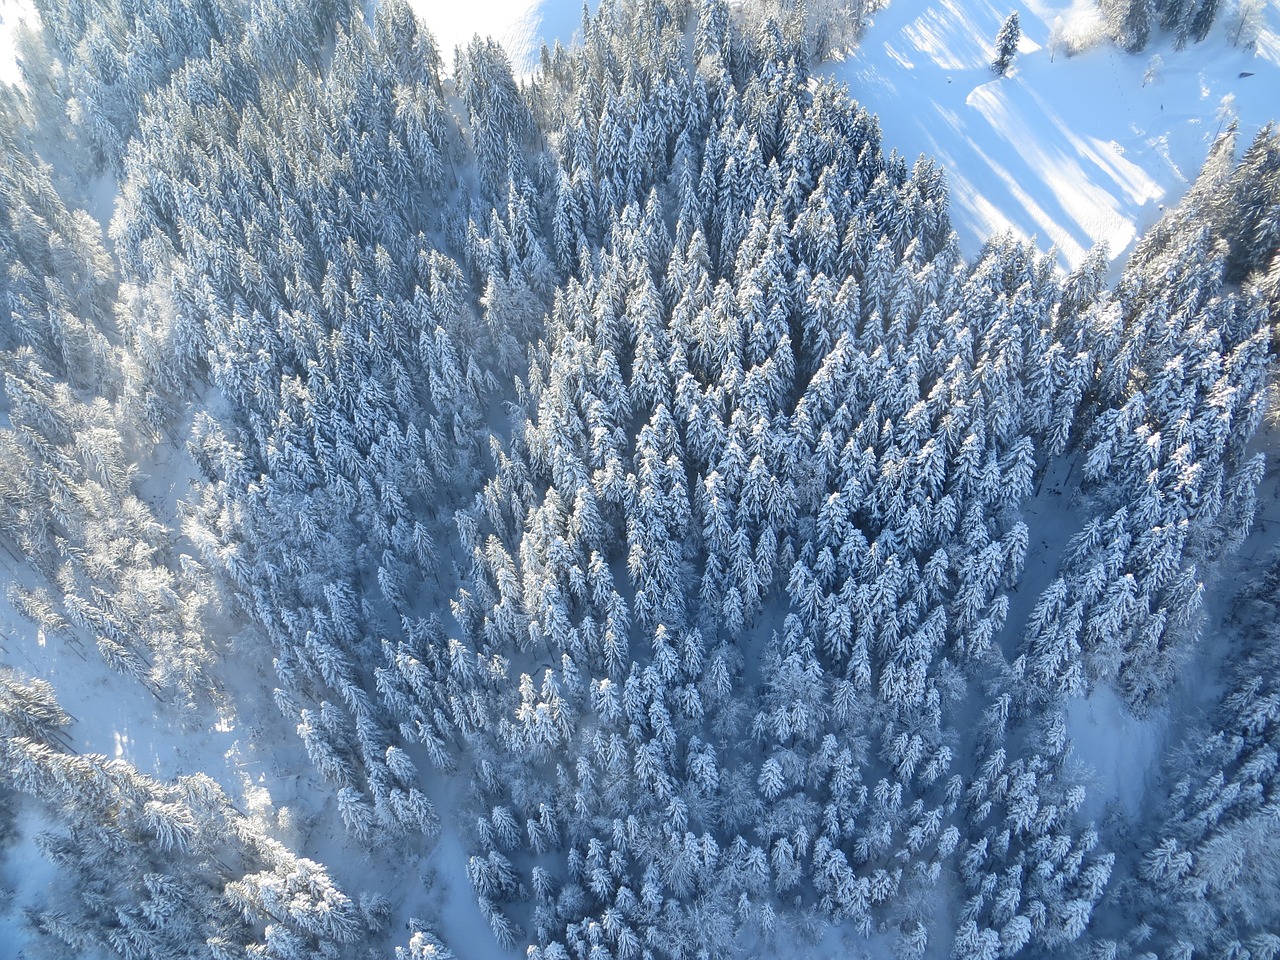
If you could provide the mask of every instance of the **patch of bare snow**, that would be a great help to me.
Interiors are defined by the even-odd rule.
[[[454,47],[466,46],[474,35],[489,36],[501,43],[509,57],[516,77],[528,76],[537,66],[542,43],[553,46],[557,40],[567,47],[581,27],[581,3],[570,0],[478,0],[468,3],[443,3],[438,0],[409,0],[419,19],[429,28],[438,42],[446,71],[452,71]]]
[[[1127,818],[1136,819],[1141,812],[1143,799],[1148,786],[1159,775],[1165,725],[1163,712],[1144,718],[1134,716],[1110,686],[1100,683],[1095,686],[1088,696],[1071,698],[1066,704],[1067,730],[1073,744],[1073,753],[1087,769],[1085,779],[1088,790],[1082,813],[1086,819],[1100,820],[1108,804],[1117,803]]]
[[[1229,44],[1229,17],[1222,18],[1207,41],[1176,52],[1168,38],[1158,35],[1144,52],[1132,56],[1103,41],[1073,57],[1053,37],[1098,32],[1092,0],[893,0],[846,59],[826,65],[823,72],[847,83],[853,97],[879,116],[886,151],[894,148],[910,160],[924,152],[946,166],[951,188],[951,216],[966,254],[973,256],[989,236],[1006,230],[1056,246],[1063,267],[1076,266],[1096,244],[1106,242],[1112,260],[1121,258],[1166,205],[1175,204],[1196,174],[1225,119],[1238,118],[1244,142],[1275,115],[1280,92],[1280,3],[1270,0],[1263,7],[1264,24],[1254,54]],[[1006,15],[1017,10],[1023,36],[1010,75],[997,79],[990,67],[994,37]],[[1163,66],[1149,70],[1156,54]]]
[[[24,83],[17,61],[16,31],[19,24],[24,21],[35,23],[38,19],[32,0],[0,0],[0,83],[19,86]]]

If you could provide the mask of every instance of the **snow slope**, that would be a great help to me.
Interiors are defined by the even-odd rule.
[[[1086,768],[1079,774],[1089,790],[1082,813],[1085,818],[1100,821],[1105,816],[1108,804],[1115,802],[1126,817],[1134,821],[1138,818],[1147,789],[1158,774],[1169,711],[1161,711],[1157,717],[1135,718],[1112,688],[1098,683],[1087,697],[1075,697],[1068,701],[1066,708],[1068,734],[1072,741],[1075,760]]]
[[[973,255],[989,235],[1007,229],[1057,247],[1062,265],[1076,265],[1096,243],[1107,242],[1111,259],[1118,260],[1165,206],[1176,202],[1197,172],[1226,112],[1238,117],[1245,142],[1266,122],[1276,118],[1280,89],[1280,1],[1265,0],[1263,29],[1254,55],[1230,46],[1222,19],[1206,42],[1177,51],[1160,35],[1140,54],[1130,55],[1105,42],[1071,58],[1049,45],[1055,26],[1068,34],[1086,34],[1098,24],[1092,0],[892,0],[847,59],[829,64],[824,72],[848,83],[852,96],[879,116],[886,146],[912,159],[925,152],[946,166],[952,193],[952,218],[966,254]],[[994,37],[1006,15],[1018,11],[1023,35],[1011,74],[997,79],[989,67]],[[1155,78],[1143,85],[1152,58],[1157,53],[1164,61]],[[1226,97],[1234,98],[1234,108],[1222,109]]]
[[[440,0],[409,0],[420,20],[431,30],[440,46],[447,70],[452,67],[454,47],[466,45],[474,34],[490,36],[501,43],[509,55],[516,76],[526,76],[535,69],[543,41],[552,47],[558,39],[563,46],[568,46],[575,33],[580,31],[582,4],[573,0],[476,0],[466,3],[445,3]]]
[[[17,61],[17,51],[15,41],[15,31],[19,23],[30,18],[33,22],[36,18],[31,0],[0,0],[0,82],[15,85],[21,84],[22,80]]]

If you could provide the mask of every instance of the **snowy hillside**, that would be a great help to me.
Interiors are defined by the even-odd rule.
[[[14,33],[19,23],[24,20],[34,19],[34,9],[29,0],[0,0],[0,83],[21,84],[21,75],[18,65]]]
[[[1061,264],[1075,267],[1095,244],[1105,242],[1113,261],[1121,261],[1136,238],[1183,195],[1224,123],[1237,120],[1245,142],[1274,117],[1280,94],[1280,2],[1267,0],[1256,53],[1232,47],[1225,18],[1206,42],[1176,51],[1169,37],[1158,37],[1141,54],[1127,54],[1100,37],[1084,52],[1069,57],[1066,45],[1100,34],[1100,18],[1089,0],[1008,0],[893,0],[876,18],[859,49],[823,71],[849,84],[851,95],[879,116],[886,144],[911,160],[923,152],[946,166],[951,189],[952,219],[967,254],[974,255],[986,238],[1005,229],[1057,246]],[[1003,19],[1014,10],[1019,13],[1023,36],[1010,75],[997,79],[990,69],[994,37]]]
[[[517,75],[527,75],[536,67],[542,43],[552,48],[557,41],[566,47],[581,30],[582,5],[574,0],[476,0],[472,2],[443,2],[439,0],[412,0],[411,6],[437,39],[447,63],[451,64],[454,47],[468,43],[473,35],[490,36],[502,44]]]

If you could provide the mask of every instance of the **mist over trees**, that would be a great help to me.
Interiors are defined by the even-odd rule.
[[[494,940],[447,945],[428,921],[388,930],[391,904],[339,888],[326,866],[292,852],[202,772],[167,782],[105,757],[75,754],[64,736],[71,719],[41,678],[0,676],[0,803],[37,811],[64,908],[32,911],[29,927],[67,949],[133,957],[434,957],[517,950],[536,960],[746,955],[817,942],[833,924],[905,957],[1273,955],[1280,944],[1274,889],[1274,569],[1243,593],[1219,705],[1164,763],[1170,785],[1142,819],[1093,818],[1065,720],[1068,702],[1106,684],[1137,713],[1158,710],[1204,639],[1206,595],[1255,520],[1277,300],[1280,140],[1270,126],[1242,151],[1228,128],[1185,201],[1144,236],[1113,284],[1101,250],[1066,276],[1030,244],[1000,235],[967,262],[950,227],[945,171],[882,149],[877,118],[810,68],[871,13],[870,5],[732,7],[718,0],[616,0],[584,12],[579,45],[544,49],[539,70],[522,80],[491,39],[442,52],[405,3],[201,2],[157,6],[43,3],[32,92],[2,88],[0,196],[0,540],[25,564],[10,599],[34,628],[140,681],[139,694],[189,719],[237,705],[222,671],[265,650],[282,729],[298,740],[347,832],[364,848],[423,853],[444,830],[462,837],[465,875]],[[119,188],[106,236],[42,154],[60,136],[64,151]],[[178,444],[200,476],[176,512],[146,495],[142,467]],[[1136,19],[1195,37],[1215,15],[1205,3],[1187,15],[1162,6]],[[1070,501],[1052,530],[1032,506]]]

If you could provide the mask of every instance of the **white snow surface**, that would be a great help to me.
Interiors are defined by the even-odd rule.
[[[460,46],[465,47],[474,35],[488,36],[500,42],[507,52],[516,77],[528,76],[537,66],[542,42],[553,47],[557,39],[566,48],[581,29],[582,4],[573,0],[477,0],[461,3],[438,0],[409,0],[419,19],[431,30],[439,45],[446,70],[452,71],[454,48]]]
[[[1252,54],[1230,45],[1230,16],[1220,17],[1207,41],[1178,50],[1156,29],[1147,50],[1130,55],[1103,39],[1075,57],[1049,45],[1054,30],[1081,37],[1100,27],[1092,0],[893,0],[870,26],[859,47],[821,72],[848,83],[852,96],[879,116],[885,150],[895,149],[911,161],[924,152],[945,165],[951,188],[951,216],[965,255],[973,256],[989,236],[1007,230],[1056,248],[1062,266],[1076,266],[1096,243],[1106,242],[1111,260],[1118,261],[1166,206],[1176,203],[1195,176],[1223,123],[1237,117],[1244,144],[1268,121],[1277,119],[1280,85],[1280,0],[1264,0],[1262,33]],[[1010,73],[1001,79],[990,69],[994,37],[1006,15],[1018,11],[1023,36]],[[1164,62],[1149,82],[1143,83],[1154,55]]]
[[[36,22],[37,18],[31,0],[0,0],[0,82],[12,85],[22,85],[22,79],[17,60],[18,53],[15,34],[18,24],[25,20]]]
[[[501,43],[506,50],[517,78],[529,75],[537,66],[542,42],[554,47],[556,40],[567,47],[580,31],[582,4],[573,0],[472,0],[468,2],[447,2],[443,0],[410,0],[410,4],[421,22],[431,30],[441,50],[446,71],[452,71],[454,48],[467,44],[474,35],[489,36]],[[20,84],[22,78],[18,67],[14,31],[21,20],[39,21],[31,0],[0,0],[0,82]],[[598,0],[589,3],[593,11]]]
[[[1087,697],[1074,697],[1066,705],[1067,729],[1072,741],[1074,756],[1088,768],[1084,775],[1088,793],[1082,813],[1087,820],[1101,820],[1109,803],[1117,803],[1126,817],[1132,820],[1139,816],[1143,799],[1150,781],[1160,774],[1159,760],[1165,739],[1167,718],[1165,710],[1150,718],[1136,718],[1111,687],[1101,683],[1096,685]]]

